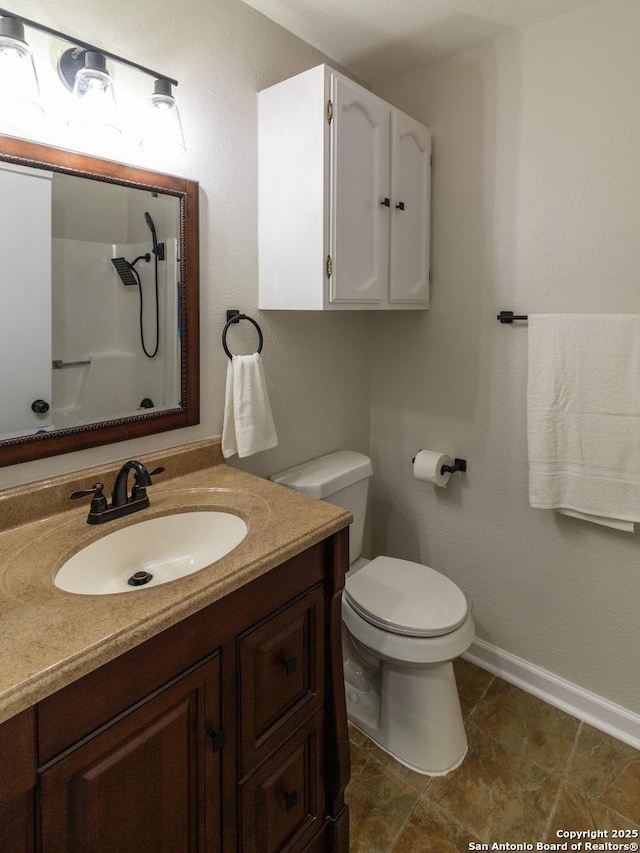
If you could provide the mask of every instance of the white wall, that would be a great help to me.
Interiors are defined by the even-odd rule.
[[[640,109],[640,5],[634,0],[608,0],[497,41],[378,88],[376,92],[430,126],[434,131],[432,309],[426,314],[375,316],[372,331],[372,446],[376,471],[373,525],[375,550],[428,562],[451,576],[472,598],[479,637],[636,712],[640,712],[638,653],[640,646],[640,536],[615,532],[528,507],[525,402],[528,327],[499,326],[494,315],[502,308],[522,312],[638,312],[640,308]],[[412,479],[411,458],[420,447],[441,449],[468,458],[469,472],[442,491]]]
[[[112,0],[108,5],[96,0],[72,0],[53,6],[43,0],[14,0],[12,11],[111,50],[179,80],[177,96],[188,148],[186,156],[172,160],[152,158],[125,144],[109,149],[83,148],[89,152],[196,179],[200,184],[201,284],[201,423],[198,427],[0,469],[0,488],[220,434],[227,359],[220,343],[226,308],[238,308],[259,320],[264,334],[263,357],[280,446],[245,462],[242,466],[262,475],[344,445],[367,451],[369,436],[368,355],[368,321],[366,315],[330,316],[257,312],[256,91],[321,62],[326,58],[237,0],[187,0],[178,6],[169,0]],[[45,67],[53,48],[28,29],[28,40],[43,46],[45,62],[38,65],[43,93],[52,96],[61,89],[54,72]],[[256,338],[248,322],[229,334],[229,345],[235,353],[254,351]],[[121,84],[150,88],[153,80],[115,66],[114,76]],[[55,140],[65,139],[61,128]]]

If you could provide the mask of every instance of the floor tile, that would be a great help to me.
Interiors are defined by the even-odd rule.
[[[618,830],[640,830],[640,825],[631,821],[608,808],[598,801],[570,785],[565,785],[562,790],[551,822],[547,839],[549,841],[557,841],[557,830],[601,830],[605,831]]]
[[[424,797],[412,811],[408,820],[392,848],[392,853],[457,853],[470,849],[471,842],[479,843],[480,839],[472,835],[458,823],[445,814],[433,803]]]
[[[385,853],[400,831],[419,798],[418,793],[394,774],[369,757],[362,771],[353,776],[346,793],[346,801],[350,811],[350,853]]]
[[[395,758],[368,739],[367,750],[372,759],[376,761],[399,777],[414,789],[420,793],[424,793],[428,788],[432,782],[434,777],[418,773],[397,761]]]
[[[509,740],[504,744],[487,735],[472,722],[468,725],[469,751],[465,760],[460,767],[445,776],[435,778],[424,797],[436,803],[447,813],[484,842],[505,840],[523,842],[542,838],[561,782],[560,774],[531,762],[524,764],[519,753],[513,754],[513,746]]]
[[[483,737],[492,738],[502,744],[509,755],[514,771],[520,766],[524,768],[534,764],[549,771],[564,769],[571,753],[580,724],[577,719],[508,683],[496,678],[474,711],[473,720],[481,730]]]
[[[466,720],[484,694],[494,678],[492,674],[459,657],[454,663],[454,669],[463,717]]]
[[[640,752],[628,745],[584,723],[579,735],[574,755],[568,770],[567,783],[572,787],[582,792],[586,797],[619,814],[636,824],[640,824]]]

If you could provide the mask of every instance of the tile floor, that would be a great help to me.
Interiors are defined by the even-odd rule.
[[[417,774],[392,759],[355,728],[350,727],[352,774],[346,797],[350,810],[350,853],[457,853],[484,848],[472,844],[511,843],[560,843],[557,830],[609,830],[607,840],[612,841],[612,829],[640,830],[640,752],[463,660],[456,661],[456,674],[470,748],[462,766],[443,777],[428,777]]]

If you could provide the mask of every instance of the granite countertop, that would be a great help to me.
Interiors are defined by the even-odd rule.
[[[139,458],[150,468],[162,463],[168,472],[157,477],[149,492],[151,507],[129,516],[96,526],[86,524],[89,500],[70,504],[67,497],[73,489],[90,487],[97,479],[107,483],[107,496],[119,465],[105,466],[0,493],[0,718],[1,722],[263,574],[351,523],[350,513],[333,505],[312,499],[284,487],[224,465],[215,440]],[[54,574],[71,555],[103,535],[149,518],[196,509],[219,509],[239,515],[248,525],[248,533],[239,546],[211,566],[179,580],[126,593],[94,596],[72,594],[58,589],[53,582]]]

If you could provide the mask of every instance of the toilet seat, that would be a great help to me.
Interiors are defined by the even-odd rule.
[[[346,579],[344,595],[352,609],[370,624],[391,633],[411,637],[438,637],[453,632],[463,624],[468,614],[467,600],[457,585],[440,573],[424,565],[391,557],[382,556],[375,559]]]

